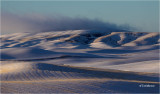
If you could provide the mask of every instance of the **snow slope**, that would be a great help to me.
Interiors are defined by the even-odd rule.
[[[157,74],[149,73],[143,73],[129,72],[113,70],[105,69],[107,70],[101,69],[82,67],[77,67],[62,65],[58,65],[46,63],[24,62],[14,61],[16,62],[10,61],[11,62],[6,61],[2,61],[1,72],[1,83],[2,88],[1,89],[2,93],[118,93],[116,92],[123,93],[157,93],[158,91],[158,76]],[[140,83],[141,84],[151,84],[155,86],[155,88],[149,89],[145,88],[143,89],[139,88]],[[121,86],[118,90],[117,88],[120,84]],[[126,85],[128,85],[131,87],[126,87]],[[13,70],[8,70],[11,69]]]
[[[56,31],[41,33],[32,34],[28,33],[20,33],[9,35],[2,35],[1,38],[2,43],[1,44],[1,53],[2,51],[1,58],[3,60],[18,60],[35,59],[34,61],[36,61],[36,59],[45,59],[46,60],[42,62],[54,62],[55,60],[56,59],[56,64],[66,64],[78,66],[83,66],[103,68],[107,68],[108,65],[117,65],[129,63],[146,62],[144,61],[152,62],[152,60],[157,63],[159,63],[159,33],[151,32],[153,33],[143,32],[100,32],[96,31],[78,30],[71,30],[69,31]],[[144,72],[158,72],[157,65],[151,63],[151,65],[156,67],[153,67],[152,71],[144,70]],[[69,56],[62,59],[57,59],[55,58],[58,58],[62,56]],[[131,69],[119,68],[122,70],[133,70]],[[136,66],[134,70],[138,67],[139,68],[141,67]],[[65,62],[60,62],[64,60],[65,58]],[[97,59],[94,61],[95,57]]]
[[[151,32],[153,33],[145,32],[104,32],[84,30],[70,30],[68,31],[57,31],[38,33],[18,33],[7,35],[3,35],[0,37],[1,41],[1,65],[0,69],[1,85],[1,92],[4,93],[158,93],[159,83],[158,79],[159,77],[159,46],[160,42],[159,33]],[[142,88],[139,86],[144,84],[149,84],[155,86],[151,88]]]

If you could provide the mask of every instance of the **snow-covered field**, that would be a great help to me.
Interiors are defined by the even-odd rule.
[[[135,32],[104,32],[81,30],[72,30],[68,31],[56,31],[40,33],[18,33],[7,35],[1,35],[1,65],[0,69],[1,83],[1,92],[4,93],[158,93],[159,83],[159,46],[160,42],[159,33]],[[144,85],[149,85],[154,87],[144,87]]]

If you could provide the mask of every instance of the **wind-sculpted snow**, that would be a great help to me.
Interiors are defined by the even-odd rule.
[[[57,65],[46,63],[38,63],[28,62],[14,61],[16,62],[10,61],[5,61],[1,62],[1,73],[2,93],[20,93],[24,92],[31,93],[35,92],[36,93],[42,93],[45,85],[46,87],[45,93],[49,92],[52,93],[57,92],[54,88],[58,88],[62,91],[57,91],[61,93],[66,93],[66,88],[69,88],[69,90],[75,89],[71,92],[71,91],[68,92],[73,93],[79,92],[86,93],[84,92],[89,93],[99,92],[103,93],[120,92],[129,92],[133,91],[136,92],[135,89],[131,89],[131,91],[125,91],[123,86],[121,91],[117,91],[116,89],[113,89],[108,88],[113,86],[111,85],[110,87],[107,83],[111,81],[113,83],[121,82],[124,86],[126,82],[127,83],[132,85],[136,84],[138,89],[138,84],[142,84],[145,83],[155,85],[156,87],[151,90],[145,89],[145,91],[140,90],[139,92],[157,92],[158,88],[158,76],[157,74],[129,72],[120,71],[105,69],[107,70],[101,69],[91,68],[81,67],[77,67],[61,65]],[[79,91],[78,87],[73,87],[71,86],[76,84],[84,89]],[[34,88],[35,90],[33,91],[27,90],[27,88]],[[97,86],[98,90],[91,90],[95,88]],[[101,85],[103,84],[103,88],[98,85],[102,84]],[[70,85],[64,84],[66,83],[70,83]],[[36,87],[32,87],[32,85],[35,85]],[[87,85],[86,89],[83,88]],[[37,88],[38,87],[42,89],[40,90]],[[22,88],[23,86],[23,89],[19,89],[17,88]],[[50,83],[50,85],[48,84],[46,83]],[[82,84],[77,84],[79,83],[81,83]],[[55,83],[58,82],[60,83]],[[16,83],[17,85],[14,84]]]
[[[22,34],[24,33],[19,34],[18,33],[19,37],[17,37],[17,34],[9,35],[2,35],[1,38],[2,43],[1,46],[2,50],[4,48],[23,47],[33,47],[38,46],[45,47],[45,46],[57,48],[65,48],[65,46],[72,47],[70,48],[75,48],[82,45],[85,45],[93,47],[99,48],[98,44],[99,45],[101,42],[104,45],[111,47],[133,46],[141,46],[150,45],[154,45],[159,43],[159,33],[147,33],[129,32],[104,32],[92,31],[80,30],[76,30],[74,31],[65,31],[41,33],[36,34],[27,36],[26,33]],[[23,36],[25,37],[22,37]],[[101,48],[101,45],[100,47]]]
[[[148,61],[156,60],[157,63],[159,59],[159,33],[153,33],[155,32],[150,33],[144,32],[100,32],[96,31],[80,30],[71,30],[69,31],[64,31],[50,32],[33,34],[27,33],[20,33],[9,35],[2,35],[1,38],[2,43],[1,44],[1,60],[10,60],[33,61],[39,61],[52,62],[57,61],[56,64],[68,64],[82,66],[89,66],[102,68],[106,68],[106,66],[113,65],[119,65],[129,63]],[[64,57],[65,55],[65,58],[63,58],[64,62],[61,62],[61,57]],[[96,61],[92,61],[95,57]],[[147,72],[145,71],[149,72],[150,71],[144,70],[142,71]],[[154,69],[157,70],[157,67]]]
[[[0,69],[1,85],[1,93],[158,93],[159,85],[159,44],[160,42],[159,33],[151,32],[153,33],[145,32],[105,32],[82,30],[71,30],[69,31],[62,31],[39,33],[19,33],[1,36],[1,65]],[[153,87],[143,87],[143,85],[150,85]]]

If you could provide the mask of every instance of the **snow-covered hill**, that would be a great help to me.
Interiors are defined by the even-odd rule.
[[[60,31],[37,33],[18,33],[7,35],[1,35],[1,60],[0,65],[1,89],[2,93],[157,93],[159,88],[159,47],[160,40],[159,33],[135,32],[104,32],[81,30],[74,30],[70,31]],[[151,88],[143,88],[139,86],[144,84],[149,85],[155,86]]]
[[[43,49],[52,48],[73,48],[85,46],[96,48],[100,48],[113,47],[132,46],[139,46],[152,45],[156,45],[160,43],[159,33],[135,32],[100,32],[96,31],[78,30],[74,30],[72,31],[60,31],[41,33],[34,34],[24,33],[19,33],[8,35],[2,35],[1,38],[2,44],[1,42],[1,47],[2,49],[6,48],[25,47],[33,47],[40,46],[45,48]]]
[[[26,61],[24,60],[34,61],[53,62],[57,64],[66,64],[78,66],[83,66],[103,68],[110,68],[114,69],[114,65],[120,69],[121,70],[129,70],[150,72],[149,70],[153,70],[152,72],[157,72],[158,67],[157,66],[157,65],[159,61],[159,44],[160,42],[159,33],[153,32],[152,33],[146,32],[104,32],[84,30],[71,30],[69,31],[57,31],[37,33],[18,33],[7,35],[2,35],[1,38],[1,60],[19,60]],[[148,61],[152,62],[153,59],[154,61],[155,62],[150,64],[156,67],[147,67],[152,69],[148,69],[143,70],[137,67],[137,62],[141,62],[140,64],[146,65],[142,62]],[[124,66],[121,64],[128,64],[131,63],[135,63],[130,65],[132,65],[136,65],[135,69],[131,68],[132,69],[126,68],[121,68],[118,66]],[[62,58],[64,59],[59,59]]]

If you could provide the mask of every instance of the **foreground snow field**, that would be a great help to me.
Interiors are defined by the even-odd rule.
[[[72,30],[68,31],[59,31],[40,33],[18,33],[7,35],[1,35],[1,65],[0,69],[1,83],[1,92],[4,93],[158,93],[159,83],[159,42],[160,42],[159,33],[135,32],[104,32],[81,30]],[[151,87],[143,87],[143,85],[151,85]]]

